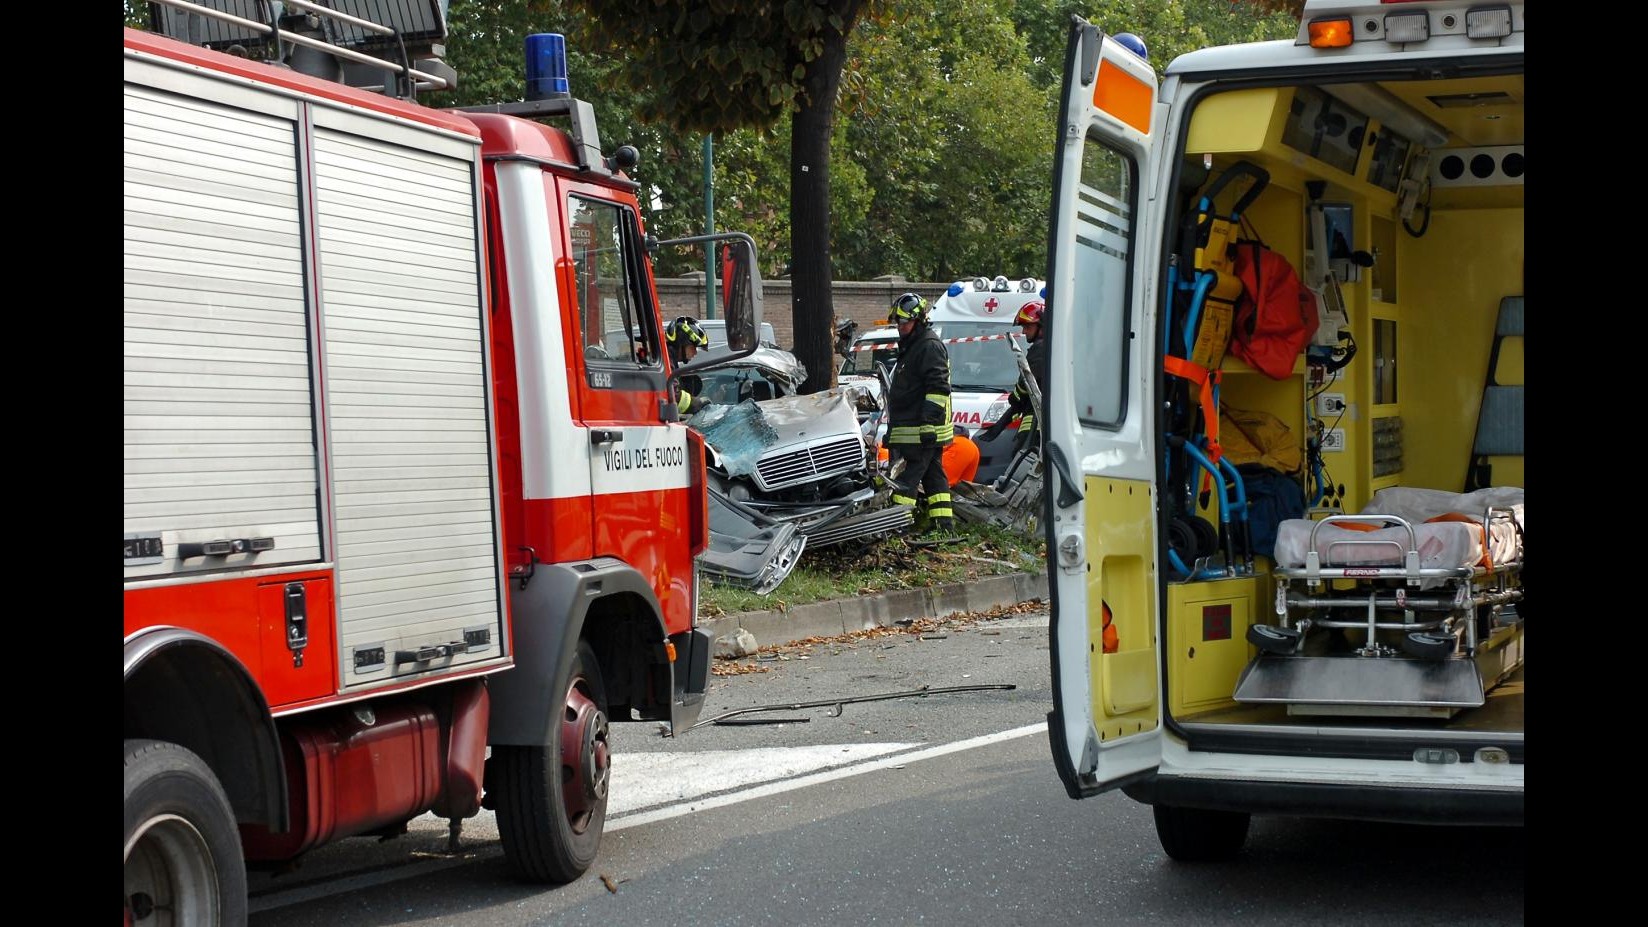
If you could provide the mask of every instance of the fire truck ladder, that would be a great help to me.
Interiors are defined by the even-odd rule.
[[[419,90],[442,90],[456,87],[456,72],[437,57],[447,32],[441,0],[330,0],[332,6],[301,0],[149,0],[151,30],[183,42],[287,67],[300,73],[411,101]]]

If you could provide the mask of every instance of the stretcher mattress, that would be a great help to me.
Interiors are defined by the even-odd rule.
[[[1465,494],[1398,487],[1378,492],[1360,514],[1400,516],[1412,526],[1422,569],[1448,569],[1490,567],[1518,562],[1522,558],[1523,490],[1517,487],[1492,487]],[[1326,523],[1316,532],[1316,547],[1322,567],[1402,567],[1409,543],[1407,530],[1400,526],[1363,530]],[[1280,523],[1274,556],[1278,567],[1295,569],[1304,567],[1315,520],[1293,518]],[[1510,508],[1518,525],[1502,519],[1495,522],[1485,540],[1482,522],[1489,506]]]

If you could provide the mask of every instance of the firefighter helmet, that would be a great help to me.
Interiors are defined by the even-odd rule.
[[[1021,325],[1041,324],[1045,308],[1044,302],[1040,300],[1032,300],[1022,305],[1014,320],[1014,324]]]
[[[673,347],[683,346],[687,344],[691,344],[701,348],[708,346],[709,340],[703,328],[696,319],[686,316],[681,316],[668,323],[665,329],[665,339]]]
[[[911,291],[903,294],[893,301],[889,311],[889,318],[896,324],[919,320],[924,317],[928,307],[926,300]]]

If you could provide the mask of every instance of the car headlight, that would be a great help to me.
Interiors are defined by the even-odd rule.
[[[981,427],[987,427],[994,424],[1007,414],[1008,401],[998,399],[990,405],[981,419]]]

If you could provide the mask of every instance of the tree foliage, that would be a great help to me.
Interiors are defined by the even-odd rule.
[[[836,101],[848,39],[862,15],[882,6],[885,0],[570,0],[585,16],[593,46],[630,63],[614,77],[641,95],[637,113],[644,122],[662,123],[682,132],[718,133],[747,128],[766,131],[790,115],[789,200],[791,254],[794,280],[792,307],[796,354],[810,372],[802,392],[813,392],[831,385],[832,302],[830,170]]]
[[[1205,46],[1295,35],[1302,0],[452,0],[446,58],[460,74],[457,90],[420,96],[430,106],[454,106],[522,99],[524,39],[537,32],[566,33],[572,91],[595,107],[604,150],[631,143],[642,155],[633,171],[649,230],[665,239],[703,232],[703,136],[713,132],[715,225],[754,236],[768,277],[800,265],[798,230],[822,241],[826,257],[810,278],[815,289],[826,279],[866,279],[894,272],[922,282],[998,273],[1016,276],[1043,272],[1060,72],[1072,13],[1110,32],[1132,31],[1147,40],[1157,73],[1180,54]],[[793,201],[797,177],[818,178],[817,150],[800,173],[794,144],[797,119],[807,106],[829,106],[821,136],[827,184],[803,223]],[[838,87],[823,100],[806,81],[831,33],[843,37]],[[666,276],[703,270],[702,256],[660,253],[657,272]],[[147,3],[125,0],[128,24],[146,23]]]
[[[668,123],[680,131],[703,133],[773,126],[785,114],[807,106],[829,106],[834,100],[811,99],[807,82],[811,67],[822,60],[832,37],[850,33],[867,0],[572,0],[587,16],[587,39],[604,52],[628,60],[632,66],[622,75],[632,87],[645,93],[638,114],[643,121]]]

